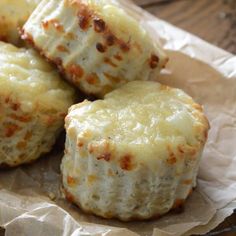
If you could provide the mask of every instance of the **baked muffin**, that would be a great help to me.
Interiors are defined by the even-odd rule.
[[[161,68],[165,66],[167,59],[163,51],[157,43],[153,42],[146,31],[141,27],[139,23],[120,7],[116,1],[102,0],[98,1],[94,0],[44,0],[37,8],[24,26],[22,32],[22,38],[33,44],[48,60],[53,61],[66,76],[68,80],[78,87],[87,94],[91,94],[100,97],[112,90],[129,81],[140,79],[145,80],[157,76]]]
[[[1,0],[0,3],[0,40],[1,40],[15,44],[19,44],[20,36],[18,31],[18,27],[22,27],[25,22],[38,4],[41,0]]]
[[[57,72],[35,52],[31,50],[21,49],[6,43],[0,42],[0,110],[1,114],[0,119],[0,166],[11,166],[11,167],[30,162],[38,158],[40,155],[49,151],[54,143],[57,136],[63,127],[64,119],[68,109],[74,103],[74,91],[67,83],[61,80]]]
[[[144,81],[133,81],[106,95],[104,99],[93,102],[86,101],[71,107],[65,125],[67,134],[65,152],[61,167],[64,188],[67,199],[81,207],[84,211],[93,213],[104,218],[117,218],[124,221],[135,219],[148,219],[159,216],[183,204],[195,186],[199,163],[203,148],[206,141],[209,127],[208,122],[202,111],[202,107],[193,101],[192,98],[179,89],[174,89],[156,82]]]

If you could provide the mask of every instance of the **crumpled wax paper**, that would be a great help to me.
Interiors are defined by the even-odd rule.
[[[236,57],[231,54],[213,46],[196,37],[152,16],[134,5],[130,1],[121,0],[122,6],[128,9],[146,28],[151,34],[154,40],[158,40],[167,51],[170,59],[167,67],[158,79],[162,83],[183,89],[198,102],[204,105],[205,112],[210,121],[211,128],[208,140],[200,166],[197,188],[187,201],[184,211],[178,214],[170,213],[158,220],[124,223],[113,220],[106,220],[90,215],[83,214],[80,209],[64,200],[60,193],[61,179],[59,166],[63,151],[60,142],[56,145],[54,151],[32,164],[14,169],[0,172],[0,226],[4,227],[6,236],[18,235],[41,236],[61,235],[66,236],[72,235],[133,236],[137,235],[154,236],[172,236],[198,234],[203,234],[214,228],[236,209]]]

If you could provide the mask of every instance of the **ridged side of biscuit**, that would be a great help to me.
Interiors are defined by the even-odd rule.
[[[71,87],[61,80],[57,72],[35,52],[31,50],[19,49],[9,44],[4,43],[0,43],[0,109],[1,113],[0,120],[0,165],[16,166],[20,164],[27,163],[38,158],[42,154],[51,150],[56,138],[63,127],[64,119],[68,109],[74,103],[74,92]]]
[[[61,1],[55,0],[44,0],[38,7],[24,26],[22,32],[22,38],[30,42],[47,58],[55,63],[70,81],[86,93],[101,96],[129,81],[141,79],[146,80],[157,76],[160,70],[165,66],[167,59],[164,52],[157,43],[152,41],[147,32],[140,26],[138,22],[123,9],[114,3],[117,1],[73,0],[65,0]]]
[[[183,204],[195,186],[199,163],[203,148],[206,141],[209,125],[200,105],[194,102],[192,98],[179,89],[175,89],[153,82],[136,81],[129,83],[105,96],[105,100],[98,100],[94,102],[85,101],[71,108],[66,119],[66,130],[67,134],[65,154],[61,167],[66,197],[84,210],[106,218],[118,218],[125,221],[135,219],[148,219],[162,215]]]

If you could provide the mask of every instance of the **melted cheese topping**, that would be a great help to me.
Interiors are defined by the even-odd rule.
[[[119,6],[118,2],[117,1],[109,0],[99,0],[101,1],[95,0],[85,0],[87,1],[82,1],[87,5],[88,5],[90,9],[92,9],[104,19],[112,29],[114,33],[127,39],[130,39],[126,37],[130,37],[130,32],[132,32],[132,37],[134,38],[147,37],[148,39],[148,35],[146,32],[138,23],[133,17],[129,16],[125,10]]]
[[[152,78],[156,78],[161,70],[167,62],[167,58],[163,50],[159,48],[137,21],[133,18],[122,8],[115,4],[116,1],[94,1],[65,0],[61,1],[53,0],[48,1],[44,0],[38,6],[24,26],[22,32],[22,38],[35,46],[46,57],[55,63],[65,74],[68,80],[87,94],[92,94],[98,97],[102,97],[107,93],[129,81],[138,80],[148,80]]]
[[[41,0],[1,0],[0,3],[0,11],[1,15],[12,20],[13,22],[13,20],[18,21],[15,19],[22,19],[26,20],[25,17],[28,17],[40,1]]]
[[[208,128],[208,123],[201,110],[201,107],[192,100],[189,96],[179,89],[173,89],[155,82],[142,82],[134,81],[112,92],[106,96],[104,100],[100,100],[93,102],[87,101],[72,108],[68,118],[72,117],[72,125],[80,132],[84,130],[89,130],[93,132],[93,139],[98,140],[102,138],[108,138],[118,144],[120,148],[127,148],[127,145],[131,145],[137,151],[136,155],[143,159],[143,156],[148,157],[156,157],[152,155],[156,150],[165,152],[167,144],[175,148],[179,145],[187,145],[199,148],[201,143],[205,143],[205,139],[204,134]],[[146,148],[140,153],[141,148]]]
[[[151,42],[151,38],[145,29],[141,25],[136,18],[132,11],[130,11],[123,6],[122,3],[116,0],[82,0],[83,3],[89,6],[89,8],[93,10],[108,24],[109,28],[111,28],[113,33],[118,36],[122,38],[123,40],[127,42],[131,40],[136,40],[141,42],[144,44],[150,45],[152,47],[156,47],[159,51],[160,57],[166,57],[164,53],[160,48],[158,44],[154,42]],[[79,0],[66,0],[68,1],[75,2]]]
[[[129,83],[105,96],[104,100],[100,100],[93,102],[86,101],[71,108],[66,120],[66,135],[65,154],[61,166],[64,187],[67,199],[77,204],[84,210],[106,218],[118,218],[125,221],[133,219],[146,219],[163,214],[181,205],[195,186],[200,158],[207,136],[209,126],[207,120],[203,114],[201,106],[197,104],[186,94],[181,90],[168,87],[155,82],[146,82],[136,81]]]
[[[0,42],[0,94],[7,96],[8,95],[15,96],[24,105],[24,109],[33,109],[36,105],[46,110],[66,111],[68,107],[73,103],[74,97],[74,91],[69,85],[60,78],[58,73],[33,50],[19,49],[9,44]]]
[[[17,42],[19,37],[18,30],[17,28],[22,26],[27,19],[41,0],[1,0],[0,3],[0,37],[5,40],[15,43]]]

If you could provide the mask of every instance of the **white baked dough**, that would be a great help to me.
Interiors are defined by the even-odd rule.
[[[33,50],[19,49],[7,43],[0,42],[0,110],[1,114],[0,119],[0,166],[16,166],[20,164],[30,162],[38,158],[41,154],[49,151],[54,143],[57,136],[63,127],[64,119],[68,109],[74,103],[74,91],[67,83],[60,79],[58,73]]]
[[[107,0],[102,0],[98,1],[94,0],[44,0],[36,9],[22,29],[22,38],[30,42],[45,56],[56,64],[71,82],[77,86],[86,93],[101,97],[108,92],[116,88],[129,81],[141,79],[146,80],[155,77],[159,74],[160,69],[164,67],[167,61],[165,54],[158,44],[151,39],[148,34],[133,17],[122,8],[117,1]]]
[[[22,27],[25,22],[41,0],[0,0],[0,40],[2,40],[13,43],[14,44],[19,44],[20,37],[19,32],[18,33],[20,27]]]
[[[67,134],[65,152],[61,167],[65,192],[68,199],[78,205],[85,211],[107,218],[118,218],[122,220],[141,219],[147,219],[159,216],[181,205],[196,185],[196,178],[201,155],[207,136],[209,125],[200,105],[194,102],[191,97],[181,90],[168,87],[155,82],[141,81],[135,81],[127,84],[105,96],[104,100],[98,100],[94,102],[85,101],[71,107],[65,125]]]

